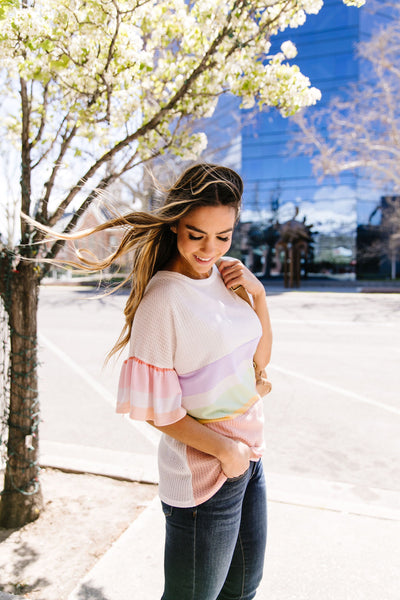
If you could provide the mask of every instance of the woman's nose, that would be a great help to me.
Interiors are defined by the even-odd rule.
[[[214,250],[215,246],[215,244],[213,240],[211,239],[203,239],[202,250],[205,254],[212,254]]]

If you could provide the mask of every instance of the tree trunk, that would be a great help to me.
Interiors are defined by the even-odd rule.
[[[36,264],[29,262],[21,262],[15,271],[10,269],[7,288],[2,290],[2,295],[9,320],[11,348],[10,365],[10,401],[8,427],[8,457],[4,479],[4,486],[0,506],[0,526],[8,528],[19,527],[38,518],[43,502],[39,479],[38,450],[38,434],[39,416],[37,378],[37,316],[39,281]]]

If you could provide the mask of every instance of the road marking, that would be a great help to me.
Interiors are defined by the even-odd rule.
[[[271,364],[268,367],[289,376],[297,378],[312,384],[337,393],[355,400],[381,409],[395,414],[400,415],[400,409],[392,406],[372,399],[345,389],[302,374],[297,372],[293,371]]]
[[[41,332],[38,336],[40,342],[42,343],[55,354],[67,365],[73,370],[104,400],[115,407],[116,401],[115,396],[111,393],[94,378],[89,374],[77,363],[68,355],[44,335]],[[161,435],[148,424],[144,422],[137,421],[130,419],[128,415],[123,415],[129,424],[133,427],[149,442],[156,447],[158,443]]]
[[[316,379],[294,371],[283,368],[271,363],[269,367],[277,371],[331,391],[335,392],[352,399],[381,409],[395,414],[400,415],[400,409],[372,399],[337,386]],[[69,356],[40,332],[38,338],[46,346],[74,371],[108,403],[115,407],[116,397],[111,393]],[[126,416],[127,420],[131,426],[135,428],[151,443],[155,446],[158,446],[159,435],[151,426],[146,423],[134,420]]]

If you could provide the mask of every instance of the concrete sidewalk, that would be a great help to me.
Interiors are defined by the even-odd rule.
[[[277,502],[269,500],[269,539],[264,578],[257,594],[257,600],[399,600],[398,582],[400,523],[352,514]],[[67,600],[159,600],[162,593],[162,559],[163,519],[157,498],[121,537],[80,583]]]
[[[255,600],[399,600],[400,534],[400,493],[372,488],[363,488],[342,483],[267,473],[269,522],[267,551],[264,576]],[[155,498],[81,581],[69,596],[67,600],[160,600],[163,588],[163,550],[164,524],[159,499]],[[124,463],[128,459],[119,452],[96,450],[60,444],[56,446],[43,443],[41,465],[79,472],[91,472],[137,480],[148,469],[147,481],[155,478],[154,464],[144,455],[130,455],[130,464],[136,464],[135,471],[128,471]],[[14,600],[18,597],[0,592],[0,600]]]
[[[267,473],[269,522],[269,533],[264,578],[255,599],[262,600],[399,600],[398,578],[400,563],[400,493],[384,490],[359,487],[341,483]],[[163,586],[163,551],[164,523],[159,501],[156,497],[153,502],[132,524],[70,594],[68,600],[160,600]],[[121,455],[110,451],[99,451],[92,462],[89,454],[74,459],[68,447],[69,470],[99,472],[95,465],[106,465],[105,474],[119,476]],[[63,449],[61,444],[56,455],[43,455],[42,464],[55,467],[62,459]],[[148,466],[148,457],[137,455],[129,462],[136,464],[137,473],[143,473]],[[134,472],[125,478],[137,478]],[[154,469],[147,481],[155,476]]]
[[[367,490],[355,490],[349,485],[270,475],[269,480],[269,536],[264,578],[256,596],[257,600],[399,600],[398,573],[400,562],[400,494],[369,489],[370,502],[361,502],[359,495],[367,494]],[[158,497],[151,504],[116,542],[73,591],[67,600],[156,600],[161,597],[163,586],[162,568],[164,524]]]

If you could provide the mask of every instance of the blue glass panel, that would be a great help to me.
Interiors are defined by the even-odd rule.
[[[297,156],[287,148],[291,133],[290,119],[283,119],[275,109],[256,116],[251,124],[244,128],[242,135],[242,173],[245,183],[244,207],[246,216],[250,216],[252,211],[260,217],[267,219],[272,217],[272,203],[279,196],[280,214],[289,218],[293,218],[296,205],[300,210],[300,214],[316,222],[328,235],[343,228],[350,233],[356,229],[356,178],[350,174],[344,174],[338,179],[325,179],[322,185],[315,177],[308,157]],[[323,96],[322,105],[335,95],[348,83],[357,80],[359,75],[358,65],[354,55],[354,47],[359,38],[359,10],[345,7],[341,0],[329,0],[318,15],[308,15],[306,24],[298,29],[287,30],[274,39],[272,51],[276,51],[284,40],[290,39],[297,45],[298,55],[294,62],[299,65],[302,72],[310,78],[312,84],[320,88]]]

